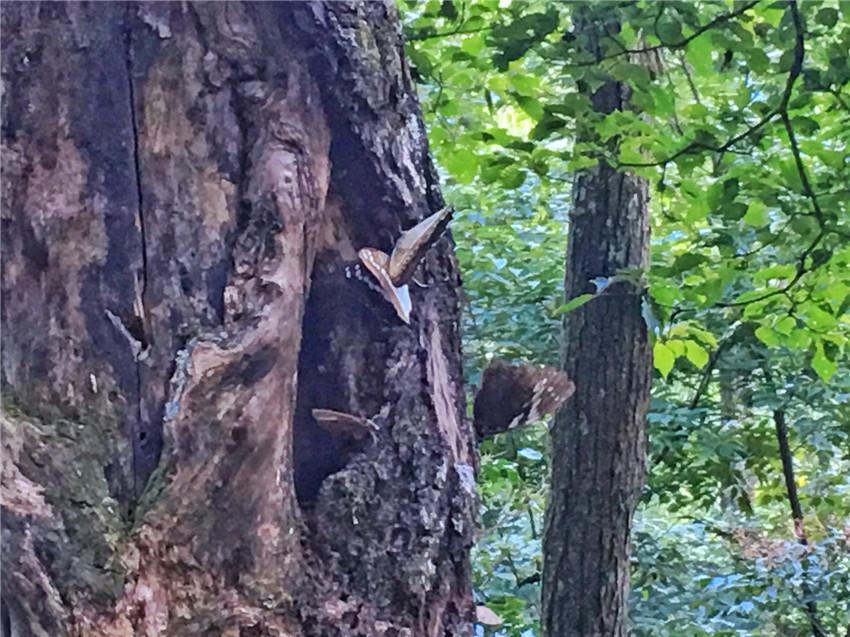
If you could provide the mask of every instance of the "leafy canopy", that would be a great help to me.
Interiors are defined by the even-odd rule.
[[[847,625],[850,569],[845,525],[850,525],[850,359],[847,346],[850,323],[850,2],[690,1],[591,3],[495,0],[401,1],[411,66],[419,84],[433,153],[446,181],[448,198],[460,211],[453,226],[468,302],[465,315],[467,357],[472,381],[490,355],[558,362],[557,329],[561,316],[594,298],[561,299],[571,173],[603,160],[646,177],[652,183],[653,261],[645,273],[620,273],[646,281],[645,317],[654,334],[654,363],[657,373],[649,424],[653,468],[635,531],[633,615],[637,635],[811,635],[805,602],[818,602],[818,620],[829,633]],[[484,443],[480,480],[484,534],[476,555],[477,595],[505,619],[505,635],[538,634],[536,615],[547,455],[545,429],[537,428]],[[786,414],[809,546],[804,548],[793,533],[773,422],[777,409]],[[610,77],[628,86],[631,108],[605,115],[594,112],[585,95]],[[588,51],[586,34],[573,28],[576,11],[591,11],[596,27],[607,34],[595,54]]]

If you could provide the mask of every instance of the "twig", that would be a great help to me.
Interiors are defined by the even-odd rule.
[[[684,73],[688,84],[694,98],[697,104],[702,105],[702,103],[697,89],[687,64],[680,51],[680,55],[677,57]]]
[[[696,409],[710,382],[711,376],[720,358],[723,354],[732,344],[737,336],[737,329],[733,333],[719,343],[717,348],[712,353],[701,378],[697,389],[689,405],[690,409]]]
[[[822,228],[813,241],[799,257],[798,262],[797,269],[794,276],[786,285],[767,292],[760,296],[742,301],[722,302],[715,303],[715,307],[731,308],[732,307],[742,307],[754,303],[762,301],[787,292],[793,287],[811,270],[805,267],[805,261],[818,245],[825,235],[825,231]]]
[[[496,25],[487,25],[480,28],[463,30],[460,26],[457,29],[445,32],[420,32],[406,37],[405,42],[419,42],[432,39],[454,36],[455,35],[465,35],[479,33],[492,29]]]
[[[788,501],[791,509],[795,536],[800,544],[804,547],[808,547],[808,539],[804,529],[802,506],[798,495],[795,475],[793,454],[789,444],[785,409],[783,405],[772,412]],[[812,591],[807,580],[804,578],[801,587],[804,598],[803,603],[811,625],[813,637],[827,637],[822,625],[818,619],[816,602],[812,598]],[[763,371],[766,381],[775,388],[772,375],[766,363]],[[802,566],[805,573],[807,569],[804,562]]]
[[[844,99],[838,89],[832,89],[829,91],[842,107],[850,113],[850,105]]]
[[[697,28],[693,33],[677,42],[654,45],[633,49],[625,48],[615,38],[611,38],[622,50],[615,52],[592,61],[563,64],[564,68],[569,68],[593,66],[599,63],[626,55],[633,54],[645,54],[664,49],[683,49],[691,42],[706,32],[745,13],[758,4],[761,0],[754,0],[729,13],[719,15],[704,25]]]
[[[787,118],[787,110],[795,83],[800,75],[805,51],[803,29],[796,2],[789,2],[791,12],[797,31],[797,35],[795,39],[794,58],[779,104],[748,129],[732,137],[720,146],[715,146],[694,140],[689,143],[665,159],[651,162],[618,162],[618,167],[650,167],[663,165],[673,161],[684,155],[700,150],[706,150],[718,153],[724,153],[740,141],[752,135],[778,116]]]
[[[804,526],[802,508],[797,490],[792,453],[789,446],[788,433],[784,409],[777,409],[773,411],[773,416],[786,490],[787,495],[792,514],[795,535],[799,543],[804,547],[808,547],[808,541]],[[809,619],[814,637],[828,637],[818,618],[817,603],[811,598],[812,591],[808,582],[804,579],[802,583],[802,589],[806,611]]]

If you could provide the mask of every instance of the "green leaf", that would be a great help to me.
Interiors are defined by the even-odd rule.
[[[666,345],[658,340],[653,347],[653,366],[661,373],[662,377],[666,379],[673,367],[676,359],[675,353]]]
[[[817,23],[827,27],[831,27],[835,26],[838,20],[838,14],[837,10],[831,7],[826,7],[819,10],[815,19]]]
[[[539,100],[519,94],[515,94],[514,97],[516,101],[523,110],[534,119],[539,121],[544,116],[544,108]]]
[[[620,62],[612,68],[612,76],[616,79],[640,88],[647,87],[650,83],[651,77],[649,71],[644,65],[625,62]]]
[[[802,310],[806,324],[811,328],[821,331],[831,329],[836,323],[836,319],[831,312],[822,309],[813,303],[806,303]]]
[[[457,9],[453,1],[449,0],[448,2],[444,0],[439,10],[438,15],[450,19],[455,19],[458,15]]]
[[[701,264],[708,262],[709,260],[705,255],[694,252],[687,252],[677,257],[672,267],[673,272],[677,273],[692,269]]]
[[[687,59],[697,75],[702,76],[708,75],[711,72],[713,64],[712,59],[712,48],[710,40],[704,37],[701,38],[697,37],[688,44],[686,54]]]
[[[673,353],[677,358],[685,355],[685,342],[679,339],[671,339],[666,341],[666,345]]]
[[[702,369],[708,362],[709,358],[709,354],[703,347],[693,340],[689,340],[685,342],[686,348],[686,356],[689,361],[695,365],[698,369]]]
[[[795,318],[791,316],[786,316],[778,321],[774,327],[775,331],[783,335],[789,335],[793,331],[797,324],[797,322]]]
[[[751,49],[748,53],[748,65],[751,70],[760,73],[766,72],[770,66],[770,59],[764,51],[760,49]]]
[[[567,303],[561,306],[556,309],[556,314],[563,315],[575,310],[588,302],[594,298],[594,294],[586,293],[573,298]]]
[[[827,357],[824,351],[823,343],[819,341],[816,345],[816,349],[811,362],[812,367],[824,382],[828,382],[837,370],[837,363]]]
[[[677,20],[674,16],[671,16],[658,22],[656,29],[657,36],[666,44],[674,44],[680,41],[682,37],[682,26],[681,21]]]
[[[755,331],[756,337],[768,346],[775,346],[779,344],[779,341],[774,330],[764,325],[760,325]]]
[[[443,159],[443,165],[452,175],[458,183],[467,184],[472,181],[478,169],[478,161],[476,155],[471,151],[465,148],[456,148],[455,151]]]
[[[426,76],[430,75],[433,70],[433,63],[430,57],[425,52],[418,48],[409,47],[407,51],[407,55],[410,61],[420,74]]]
[[[528,74],[514,73],[509,78],[510,83],[518,93],[522,95],[536,98],[541,95],[540,84],[540,80],[535,76]]]
[[[510,167],[502,172],[500,179],[501,184],[507,189],[515,189],[520,187],[524,182],[526,178],[526,174],[525,172],[514,167]]]
[[[793,48],[790,48],[784,51],[780,57],[778,65],[778,71],[781,73],[785,73],[789,71],[794,61],[795,53]]]
[[[479,54],[483,49],[485,45],[484,39],[480,34],[476,34],[464,39],[461,45],[462,50],[474,56]]]
[[[679,287],[671,282],[661,280],[657,280],[652,283],[650,287],[650,295],[659,303],[665,305],[673,305],[680,295]]]
[[[537,141],[544,140],[555,132],[566,127],[568,123],[566,120],[553,114],[550,110],[544,108],[543,114],[535,127],[530,134],[530,138]]]
[[[791,264],[778,264],[761,269],[754,274],[754,279],[757,281],[764,281],[776,279],[781,280],[787,280],[794,276],[796,272],[796,266]]]
[[[532,48],[541,41],[558,26],[559,18],[557,10],[550,8],[544,13],[537,13],[527,14],[509,23],[495,26],[490,33],[488,43],[498,50],[493,57],[493,62],[497,69],[504,71],[508,69],[509,63],[522,57]]]
[[[766,225],[769,221],[769,217],[766,205],[763,202],[756,200],[750,202],[747,208],[747,211],[742,220],[749,225],[759,227]]]

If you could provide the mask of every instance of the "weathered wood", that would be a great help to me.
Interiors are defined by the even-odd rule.
[[[3,596],[6,625],[23,635],[457,635],[469,633],[472,619],[468,556],[474,525],[474,437],[464,416],[458,328],[458,275],[450,240],[439,241],[417,275],[427,286],[414,290],[411,326],[402,324],[379,294],[346,273],[360,246],[390,249],[403,228],[443,206],[404,58],[397,15],[390,3],[255,3],[67,4],[8,4],[3,13],[3,434]],[[369,417],[380,429],[365,445],[324,431],[310,418],[314,407]]]

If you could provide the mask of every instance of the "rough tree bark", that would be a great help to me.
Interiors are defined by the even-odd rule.
[[[30,3],[3,6],[3,353],[2,582],[4,635],[386,635],[463,635],[471,631],[469,551],[474,526],[473,435],[464,415],[458,327],[458,272],[449,239],[430,250],[416,278],[411,326],[401,323],[379,293],[349,274],[360,246],[389,250],[402,229],[443,205],[404,56],[397,14],[391,3]],[[380,431],[358,442],[321,430],[311,418],[312,408],[327,408],[371,418]]]
[[[552,457],[551,490],[543,542],[542,619],[544,634],[553,637],[615,637],[625,635],[629,568],[629,532],[645,475],[645,421],[651,377],[651,351],[641,310],[641,293],[634,284],[623,281],[608,286],[602,295],[565,316],[563,367],[578,389],[558,415],[552,431]],[[645,268],[648,262],[649,230],[647,183],[644,179],[616,170],[602,160],[598,165],[575,175],[566,264],[566,300],[597,290],[591,281],[597,277],[612,278],[622,269]],[[628,107],[628,86],[610,80],[590,95],[594,110],[604,114]],[[590,49],[599,53],[600,31],[611,16],[594,16],[592,8],[577,17],[576,30]]]

